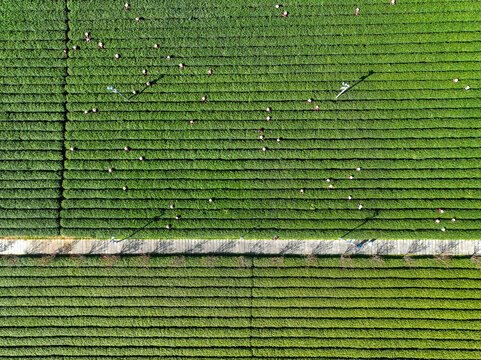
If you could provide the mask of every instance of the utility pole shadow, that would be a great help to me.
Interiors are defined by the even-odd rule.
[[[339,237],[341,239],[348,235],[362,226],[371,220],[372,220],[378,216],[379,214],[379,210],[374,210],[374,211],[373,215],[366,218],[362,223],[350,230],[346,233]],[[368,239],[366,242],[369,241]]]
[[[164,214],[165,214],[166,210],[162,210],[160,214],[150,219],[150,221],[143,226],[134,231],[133,233],[126,237],[122,239],[118,239],[118,240],[113,237],[111,238],[110,242],[115,243],[123,241],[131,237],[137,233],[144,229],[149,225],[154,222],[160,220]]]
[[[360,78],[352,85],[345,91],[345,93],[349,92],[349,91],[360,83],[364,81],[373,74],[374,74],[374,71],[372,70],[370,70],[367,75],[365,75]]]
[[[141,90],[137,92],[127,99],[130,101],[137,96],[141,94],[147,89],[158,83],[158,81],[164,77],[166,75],[162,75],[157,78],[151,81],[150,82],[151,86],[146,86]]]
[[[248,229],[248,231],[240,236],[241,240],[242,239],[256,230],[258,230],[262,228],[259,224],[258,226],[254,227],[255,228]]]

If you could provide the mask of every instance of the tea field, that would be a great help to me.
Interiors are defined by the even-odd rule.
[[[62,256],[54,258],[26,257],[0,259],[0,359],[8,359],[200,359],[398,359],[481,359],[481,275],[479,258],[457,258],[388,258],[238,257],[150,257],[145,256],[99,257],[75,257]]]
[[[480,1],[386,0],[291,0],[275,2],[263,0],[235,2],[223,0],[134,0],[126,7],[123,1],[4,1],[0,1],[0,140],[0,236],[76,236],[104,238],[134,236],[141,238],[335,238],[348,234],[352,238],[479,239],[481,198],[480,45]]]
[[[66,106],[65,81],[67,75],[66,60],[63,50],[67,31],[65,2],[60,1],[0,1],[0,179],[0,236],[54,236],[59,234],[60,219],[59,212],[61,207],[64,139],[64,131],[66,120]]]

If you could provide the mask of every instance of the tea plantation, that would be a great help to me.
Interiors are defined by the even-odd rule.
[[[125,237],[142,227],[136,238],[336,238],[355,228],[351,238],[470,239],[480,238],[481,196],[480,48],[479,41],[481,1],[385,0],[290,0],[278,3],[262,0],[237,2],[222,0],[134,0],[125,7],[123,0],[1,1],[0,6],[0,236],[24,236]]]
[[[4,258],[0,260],[0,359],[211,359],[330,359],[481,359],[481,287],[480,258],[456,258],[450,259],[416,258],[370,258],[238,257],[103,257],[65,257],[52,258]]]

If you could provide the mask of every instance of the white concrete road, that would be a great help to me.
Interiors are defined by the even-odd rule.
[[[481,240],[351,240],[295,240],[279,240],[267,239],[259,240],[237,239],[176,239],[166,240],[144,239],[130,239],[118,242],[101,239],[40,239],[36,240],[24,239],[0,239],[0,255],[43,254],[164,254],[232,254],[301,255],[313,254],[321,255],[355,254],[378,255],[481,255]]]

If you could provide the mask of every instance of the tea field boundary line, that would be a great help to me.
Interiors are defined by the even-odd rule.
[[[67,114],[67,97],[68,93],[67,89],[68,65],[68,51],[65,60],[65,65],[64,69],[65,71],[63,85],[64,90],[63,93],[64,97],[63,108],[62,134],[62,140],[61,138],[62,148],[62,162],[61,177],[59,181],[60,195],[58,201],[58,234],[61,235],[61,219],[62,203],[65,198],[64,193],[64,189],[63,185],[65,178],[66,151],[65,145],[66,137],[66,125],[68,121]],[[69,35],[69,31],[70,31],[68,15],[69,15],[68,0],[65,0],[65,21],[66,25],[65,32],[65,48],[68,49]]]

